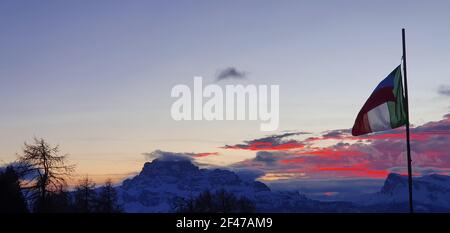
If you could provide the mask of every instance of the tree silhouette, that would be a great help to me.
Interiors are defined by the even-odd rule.
[[[39,139],[35,138],[33,144],[24,143],[23,155],[19,155],[18,161],[21,166],[22,175],[28,176],[27,182],[24,186],[27,190],[31,191],[30,196],[34,204],[34,212],[41,212],[47,210],[49,205],[49,196],[52,194],[56,194],[60,193],[62,187],[66,187],[66,179],[72,172],[74,168],[74,165],[66,165],[66,155],[59,155],[59,146],[52,147],[43,139]]]
[[[233,211],[233,210],[236,211],[237,203],[237,198],[230,192],[225,191],[227,190],[222,189],[218,191],[215,194],[218,205],[217,212],[222,213],[229,213]]]
[[[250,213],[255,212],[256,208],[254,203],[249,199],[245,197],[240,197],[237,202],[239,212],[246,213]]]
[[[105,213],[115,213],[122,212],[122,209],[120,205],[119,207],[118,200],[116,191],[114,188],[110,179],[108,179],[105,183],[100,189],[97,199],[96,208],[96,212]]]
[[[27,204],[22,194],[20,184],[19,177],[17,173],[12,166],[8,166],[5,171],[0,173],[0,213],[21,213],[28,212]]]
[[[212,195],[208,190],[199,194],[199,195],[195,200],[194,202],[196,207],[195,208],[197,212],[203,212],[210,213],[217,212],[217,206],[215,205],[213,193]]]
[[[87,177],[86,177],[82,179],[81,179],[75,189],[74,200],[74,208],[75,208],[77,212],[89,213],[94,211],[95,204],[96,202],[95,183]]]
[[[40,202],[37,203],[35,208],[37,208],[39,212],[52,213],[61,213],[74,212],[71,201],[70,194],[67,190],[66,186],[61,185],[58,189],[57,191],[53,191],[48,193],[44,204],[38,203]]]
[[[172,206],[175,212],[184,213],[250,213],[255,211],[255,206],[253,202],[249,199],[245,197],[237,197],[232,193],[222,189],[212,193],[209,191],[205,191],[201,193],[195,198],[178,198],[173,201]]]

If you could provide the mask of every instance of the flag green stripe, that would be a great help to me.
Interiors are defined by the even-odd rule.
[[[394,88],[393,90],[396,101],[394,102],[390,101],[388,102],[388,106],[390,118],[390,123],[392,128],[396,128],[406,124],[406,115],[404,105],[405,102],[403,93],[402,76],[401,71],[401,67],[400,65],[397,69],[395,76],[394,83]]]

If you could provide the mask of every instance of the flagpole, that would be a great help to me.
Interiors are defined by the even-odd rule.
[[[409,207],[410,213],[414,213],[413,208],[412,187],[412,168],[411,164],[410,143],[410,129],[409,124],[410,126],[409,117],[408,92],[407,81],[407,77],[406,56],[406,47],[405,34],[405,30],[403,27],[402,31],[402,35],[403,57],[403,70],[404,76],[405,96],[405,100],[406,122],[406,138],[407,152],[408,174],[409,199]]]

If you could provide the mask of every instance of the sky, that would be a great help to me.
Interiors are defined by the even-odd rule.
[[[339,177],[383,178],[390,171],[401,171],[402,144],[401,131],[388,132],[382,136],[359,141],[349,137],[345,129],[351,128],[357,113],[376,85],[401,63],[401,28],[406,28],[407,42],[410,121],[426,136],[415,138],[417,156],[424,160],[416,166],[446,173],[450,163],[442,162],[450,150],[448,122],[450,87],[450,18],[448,1],[166,1],[0,1],[0,162],[7,163],[16,159],[25,141],[30,142],[35,137],[43,137],[52,144],[59,144],[63,153],[69,154],[70,161],[77,164],[77,174],[93,177],[122,177],[139,171],[146,160],[145,154],[156,150],[185,153],[203,164],[249,169],[264,173],[262,180],[297,179],[328,179]],[[169,111],[174,100],[170,95],[172,87],[179,84],[193,85],[193,76],[202,76],[205,84],[257,84],[280,85],[280,126],[276,132],[260,132],[258,121],[173,121]],[[217,81],[218,73],[230,67],[246,75],[242,78]],[[262,148],[253,148],[251,143],[260,139],[271,144]],[[317,158],[326,153],[335,161],[325,167],[326,161]],[[390,165],[380,162],[385,155],[396,162]],[[339,138],[325,138],[329,132],[340,132]],[[285,166],[272,167],[274,160],[278,164],[289,164],[290,173]],[[390,144],[396,149],[383,151]],[[295,133],[285,137],[286,132]]]

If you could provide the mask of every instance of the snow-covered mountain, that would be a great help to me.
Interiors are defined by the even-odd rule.
[[[249,181],[241,179],[237,174],[229,170],[221,169],[201,169],[189,160],[166,160],[157,158],[150,162],[145,163],[141,172],[135,177],[125,180],[117,189],[120,203],[126,212],[173,212],[173,205],[175,198],[190,198],[198,196],[202,192],[209,189],[212,193],[223,188],[237,196],[243,196],[253,201],[258,212],[399,212],[408,210],[407,198],[408,194],[407,177],[396,174],[390,174],[379,192],[364,195],[354,198],[350,201],[319,201],[310,199],[296,191],[272,191],[265,184],[258,181]],[[414,179],[414,198],[417,211],[432,212],[450,212],[450,177],[441,175],[430,175]]]
[[[145,163],[141,172],[136,176],[130,179],[125,180],[122,185],[117,187],[120,201],[126,212],[173,212],[172,202],[179,197],[189,198],[190,197],[195,197],[203,191],[208,190],[213,192],[220,189],[224,189],[238,196],[243,196],[248,198],[254,202],[258,212],[325,212],[356,211],[352,204],[341,202],[322,202],[311,200],[295,191],[291,192],[273,192],[263,183],[256,181],[244,181],[235,173],[231,171],[222,169],[201,169],[188,160],[180,160],[176,161],[170,160],[156,159],[151,162]]]
[[[236,194],[248,195],[262,193],[271,191],[262,182],[244,182],[234,173],[230,171],[218,169],[200,169],[189,160],[173,161],[168,161],[156,159],[151,162],[146,162],[140,174],[130,179],[125,180],[118,190],[119,196],[127,212],[170,212],[172,209],[171,204],[176,197],[195,197],[201,192],[207,190],[213,191],[222,188],[231,191]]]
[[[415,209],[416,211],[431,212],[450,212],[450,177],[443,175],[433,174],[420,177],[413,177],[413,198]],[[388,175],[383,186],[379,192],[371,194],[363,195],[353,200],[354,202],[367,207],[375,211],[408,211],[408,177],[393,173]]]

